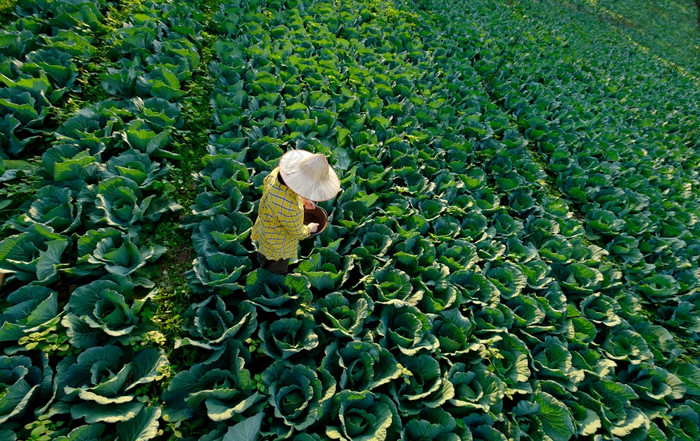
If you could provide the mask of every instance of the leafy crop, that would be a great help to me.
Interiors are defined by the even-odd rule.
[[[16,189],[28,178],[40,186],[28,199],[13,195],[0,243],[2,382],[3,436],[146,440],[155,438],[220,440],[419,439],[697,439],[700,385],[697,355],[698,238],[696,76],[632,44],[621,43],[615,28],[588,17],[600,2],[505,2],[433,0],[415,2],[303,0],[198,1],[193,4],[155,0],[114,3],[18,1],[17,20],[0,34],[0,143],[0,182]],[[341,177],[343,190],[334,201],[319,203],[330,215],[326,232],[301,242],[299,259],[286,277],[260,269],[250,234],[263,181],[284,152],[294,147],[324,154]],[[168,264],[158,268],[158,258],[188,238],[173,238],[174,226],[191,233],[192,250],[171,250]],[[101,98],[69,112],[82,85]],[[27,156],[43,140],[41,168],[8,156]],[[83,57],[99,56],[100,72],[87,76]],[[177,276],[178,291],[162,285]],[[167,323],[167,338],[155,325]]]

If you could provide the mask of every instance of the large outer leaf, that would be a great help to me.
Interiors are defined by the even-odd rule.
[[[535,401],[539,406],[537,417],[542,424],[543,433],[555,441],[566,441],[572,438],[575,433],[573,421],[569,410],[563,403],[545,392],[542,392],[535,395]]]
[[[144,407],[136,417],[124,422],[117,423],[115,428],[119,441],[146,441],[155,438],[158,433],[159,418],[162,412],[160,407]]]
[[[74,429],[69,433],[67,435],[56,438],[56,441],[93,441],[101,439],[101,438],[106,426],[103,424],[98,423],[96,424],[84,425]]]
[[[223,441],[257,441],[258,436],[264,415],[264,413],[259,413],[254,416],[246,419],[229,428],[224,436]]]

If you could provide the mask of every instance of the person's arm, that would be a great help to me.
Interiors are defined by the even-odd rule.
[[[278,218],[279,222],[287,231],[289,235],[299,240],[303,239],[309,236],[311,232],[309,227],[303,224],[303,212],[298,211],[291,209],[286,209],[278,213]]]

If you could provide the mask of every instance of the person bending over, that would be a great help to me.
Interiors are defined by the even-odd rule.
[[[251,239],[256,242],[261,268],[280,274],[287,274],[290,259],[297,257],[299,241],[316,232],[319,225],[315,223],[303,224],[304,208],[312,209],[316,206],[313,201],[324,201],[333,198],[340,191],[340,182],[336,173],[322,154],[316,154],[303,150],[290,150],[280,158],[279,165],[264,179],[263,194],[258,207],[258,215],[252,230]]]

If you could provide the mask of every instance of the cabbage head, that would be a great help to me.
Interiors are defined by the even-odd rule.
[[[410,375],[402,382],[392,382],[391,392],[402,415],[417,415],[424,407],[433,408],[439,407],[454,397],[454,387],[447,377],[448,373],[442,372],[439,363],[433,356],[426,354],[421,354],[416,356],[405,356],[399,360]]]
[[[472,441],[472,435],[466,427],[460,427],[454,417],[449,413],[441,408],[428,408],[426,407],[416,416],[407,422],[401,437],[402,441],[415,440],[452,441]]]
[[[353,256],[342,256],[331,249],[324,248],[311,255],[298,265],[298,269],[299,273],[307,277],[311,285],[311,287],[321,292],[336,289],[342,286],[348,278],[350,270],[354,267]]]
[[[382,311],[381,322],[376,332],[382,337],[378,340],[382,347],[390,350],[397,349],[402,353],[406,355],[414,355],[423,350],[431,351],[437,348],[439,344],[437,339],[431,331],[432,324],[428,317],[415,307],[411,306],[407,306],[397,307],[393,305],[386,305]]]
[[[48,185],[41,188],[34,197],[34,199],[26,214],[19,215],[13,223],[14,227],[22,231],[26,231],[30,225],[36,223],[44,225],[51,228],[55,233],[68,233],[78,228],[81,224],[82,205],[73,196],[72,191],[68,188]]]
[[[252,264],[249,258],[244,256],[236,256],[221,252],[216,252],[206,255],[201,255],[194,261],[192,269],[187,271],[185,275],[194,291],[199,294],[216,293],[220,295],[229,295],[243,288],[239,282],[245,272],[251,268]]]
[[[501,338],[495,340],[493,347],[489,348],[491,351],[495,350],[498,355],[491,360],[494,368],[494,372],[506,385],[509,393],[515,391],[528,393],[531,392],[531,386],[528,382],[532,374],[529,363],[529,358],[530,352],[525,343],[512,334],[504,333]]]
[[[339,292],[333,292],[324,297],[317,300],[315,304],[315,320],[325,329],[337,337],[353,339],[361,334],[365,329],[365,324],[374,307],[374,303],[364,293],[360,296],[355,296],[345,295]]]
[[[319,345],[319,335],[316,333],[317,327],[312,317],[302,315],[295,317],[281,318],[272,322],[262,322],[259,329],[258,335],[261,340],[261,348],[264,353],[273,359],[282,360],[286,359],[300,353],[313,350]]]
[[[331,439],[345,441],[384,441],[388,439],[397,439],[401,430],[401,421],[394,402],[388,396],[381,394],[374,394],[368,391],[355,392],[342,389],[334,398],[333,420],[326,428],[326,435]]]
[[[282,317],[295,312],[299,309],[308,306],[311,302],[313,296],[310,290],[310,283],[305,276],[297,274],[280,275],[262,269],[258,269],[248,274],[245,287],[246,293],[251,302],[265,311],[274,313],[278,316]]]
[[[377,343],[366,341],[351,341],[341,347],[336,340],[326,347],[322,366],[335,377],[339,379],[339,387],[344,390],[363,391],[370,391],[380,386],[399,378],[402,372],[402,367],[388,350],[380,347]]]
[[[245,301],[233,308],[229,308],[223,299],[218,296],[212,296],[201,302],[191,305],[182,317],[186,320],[183,328],[190,336],[176,342],[175,347],[183,345],[191,345],[210,350],[222,349],[228,340],[233,339],[244,341],[251,336],[257,327],[257,309],[249,301]]]
[[[262,373],[262,379],[269,395],[269,402],[274,409],[274,414],[279,419],[274,421],[269,429],[269,434],[276,436],[276,439],[288,439],[295,432],[303,432],[315,423],[327,416],[332,398],[336,391],[336,382],[330,374],[323,369],[314,369],[304,364],[287,364],[278,360]]]
[[[116,276],[128,276],[133,279],[146,264],[157,259],[165,252],[165,248],[160,246],[153,247],[147,246],[137,247],[138,240],[126,233],[117,229],[109,227],[88,231],[78,239],[78,253],[79,257],[75,267],[68,271],[71,275],[86,276],[100,274],[112,274]]]
[[[364,284],[366,291],[370,298],[378,304],[387,305],[393,305],[398,307],[405,306],[415,306],[419,303],[423,296],[423,291],[413,289],[411,282],[411,278],[405,272],[390,266],[386,266],[381,269],[373,272],[371,276],[364,278]]]
[[[454,389],[454,395],[448,402],[455,407],[453,414],[458,415],[465,415],[475,411],[498,413],[502,410],[503,399],[506,393],[506,387],[502,380],[483,363],[467,366],[463,363],[455,363],[448,372],[448,378]]]
[[[456,355],[465,354],[471,352],[478,352],[482,346],[472,335],[474,329],[474,325],[468,317],[463,316],[461,312],[456,308],[452,308],[439,313],[434,321],[434,327],[433,334],[437,337],[440,347],[441,353],[447,355]]]
[[[168,165],[164,166],[156,161],[151,161],[150,156],[144,153],[130,149],[120,154],[109,159],[105,164],[104,168],[98,171],[99,177],[104,180],[115,177],[120,177],[127,178],[134,182],[142,189],[147,188],[169,173]]]
[[[211,219],[207,219],[197,223],[192,238],[196,252],[200,255],[210,255],[219,252],[225,253],[237,256],[244,256],[248,253],[242,243],[248,237],[253,226],[253,223],[246,215],[236,212],[225,214],[220,214],[215,216]]]
[[[126,230],[132,229],[142,222],[157,222],[164,213],[169,210],[174,211],[181,207],[165,198],[154,195],[145,196],[137,183],[130,179],[120,176],[115,176],[101,181],[96,188],[92,186],[81,194],[81,203],[87,203],[94,202],[96,208],[88,213],[93,226],[105,223],[109,226]]]

